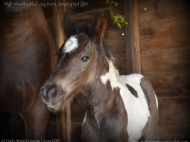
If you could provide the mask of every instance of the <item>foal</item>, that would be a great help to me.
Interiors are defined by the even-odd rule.
[[[141,75],[137,74],[133,74],[119,77],[119,73],[115,68],[113,62],[113,58],[108,50],[107,46],[103,41],[103,37],[106,27],[106,19],[102,16],[98,18],[91,30],[87,28],[76,29],[77,24],[67,16],[65,27],[65,32],[68,38],[61,49],[60,57],[57,66],[51,76],[45,83],[41,90],[43,100],[51,110],[58,111],[61,104],[66,102],[69,98],[73,97],[76,92],[82,92],[82,93],[87,101],[85,119],[84,117],[82,128],[82,140],[86,142],[112,142],[135,141],[141,138],[144,140],[158,140],[158,102],[154,91],[149,81]],[[70,30],[66,27],[69,25]]]

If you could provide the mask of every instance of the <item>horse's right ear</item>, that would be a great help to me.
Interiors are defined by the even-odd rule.
[[[94,36],[98,43],[101,48],[102,44],[102,43],[105,32],[107,25],[107,21],[103,14],[101,12],[101,14],[97,20],[96,20],[94,24],[93,29]]]
[[[70,19],[69,15],[67,11],[65,11],[64,16],[64,21],[63,19],[64,26],[64,30],[66,37],[67,38],[71,36],[75,31],[74,32],[76,23],[71,19]]]

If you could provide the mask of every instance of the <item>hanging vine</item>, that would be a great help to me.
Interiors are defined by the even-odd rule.
[[[128,24],[128,22],[126,22],[123,15],[117,14],[115,16],[112,10],[112,6],[118,6],[118,3],[113,0],[106,0],[106,3],[110,5],[110,16],[114,23],[115,24],[116,24],[119,29],[122,29],[123,26]]]

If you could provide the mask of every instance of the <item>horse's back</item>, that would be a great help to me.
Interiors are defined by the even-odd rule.
[[[126,87],[126,89],[125,93],[122,98],[127,112],[128,118],[128,125],[127,129],[129,136],[129,141],[137,140],[141,138],[144,135],[148,135],[146,134],[150,133],[149,131],[156,129],[154,133],[154,134],[151,133],[151,138],[149,139],[154,140],[158,138],[156,136],[152,136],[156,133],[157,133],[158,113],[158,104],[156,95],[150,82],[143,76],[139,74],[132,74],[130,75],[122,75],[120,76],[121,80],[125,83]]]

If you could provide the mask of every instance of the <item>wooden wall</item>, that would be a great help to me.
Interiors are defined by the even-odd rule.
[[[138,15],[140,39],[141,59],[142,74],[143,74],[149,78],[152,83],[157,95],[159,99],[159,128],[160,136],[161,140],[190,140],[190,6],[188,0],[138,0]],[[147,8],[147,11],[144,11],[144,8]]]

